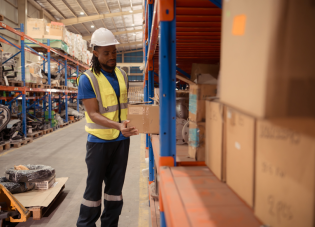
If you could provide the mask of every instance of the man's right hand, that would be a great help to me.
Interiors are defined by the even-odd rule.
[[[139,133],[137,129],[135,127],[127,128],[127,125],[130,121],[127,120],[122,123],[120,123],[120,130],[123,136],[128,137],[135,135],[138,135]]]

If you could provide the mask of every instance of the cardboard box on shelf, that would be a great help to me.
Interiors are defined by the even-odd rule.
[[[255,191],[255,214],[264,224],[276,227],[294,227],[298,226],[309,227],[313,227],[315,223],[314,218],[315,208],[314,204],[315,198],[315,120],[306,118],[300,119],[280,119],[267,121],[259,120],[257,124],[256,138],[257,138],[255,182],[256,180]]]
[[[190,87],[189,90],[189,120],[195,122],[205,122],[205,99],[216,96],[217,89],[217,85],[215,84],[197,84],[189,79],[185,77],[176,74],[176,78],[179,79],[184,82],[188,83]]]
[[[314,3],[308,0],[272,1],[274,0],[257,1],[236,0],[232,1],[225,1],[222,14],[223,24],[222,30],[221,67],[220,71],[221,83],[221,101],[237,108],[256,117],[267,118],[293,116],[299,117],[304,116],[315,116],[315,75],[314,70],[315,48],[315,23],[315,10]]]
[[[254,191],[254,169],[255,147],[255,129],[256,119],[250,116],[244,114],[230,107],[226,107],[226,117],[225,119],[226,125],[226,183],[251,207],[253,207]]]
[[[225,112],[225,108],[223,104],[219,102],[206,100],[206,119],[205,144],[206,148],[205,153],[205,160],[206,164],[211,170],[221,181],[225,182],[226,178],[226,162],[225,139],[225,125],[224,120]]]
[[[190,85],[189,96],[189,120],[195,122],[204,122],[206,117],[205,110],[205,99],[209,97],[213,97],[217,95],[216,94],[217,85],[207,84],[202,84],[200,85],[196,84],[192,84]]]
[[[46,29],[46,33],[47,33],[44,37],[44,38],[51,39],[63,40],[64,42],[66,39],[66,29],[64,25],[64,24],[57,22],[52,22],[48,24],[47,23]]]
[[[27,35],[33,38],[40,39],[42,39],[45,34],[46,28],[46,21],[43,19],[28,18],[27,23],[26,30],[27,28],[26,33]]]
[[[219,73],[220,65],[218,64],[205,64],[193,63],[192,65],[191,76],[191,80],[198,83],[199,84],[203,83],[203,81],[198,81],[198,78],[201,75],[209,75],[215,78],[217,78]],[[205,76],[204,76],[203,77],[207,77]],[[194,80],[196,80],[197,78],[197,81]],[[206,78],[202,78],[204,79]]]
[[[203,122],[196,123],[191,121],[189,123],[189,139],[188,146],[189,157],[194,159],[197,161],[205,161],[205,123]]]
[[[135,104],[129,104],[128,107],[128,111],[127,120],[131,120],[127,127],[134,127],[139,130],[139,133],[146,133],[159,134],[159,127],[160,117],[159,106],[157,105]]]

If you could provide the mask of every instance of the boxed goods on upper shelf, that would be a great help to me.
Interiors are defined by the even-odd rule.
[[[90,64],[91,59],[92,55],[87,49],[88,48],[87,43],[80,34],[75,34],[68,31],[62,23],[58,22],[54,22],[48,23],[43,19],[29,18],[27,22],[28,28],[26,34],[31,37],[36,39],[40,42],[47,43],[47,39],[50,39],[50,46],[53,48],[59,49],[80,61],[86,64]],[[28,44],[32,47],[37,47],[37,44]]]
[[[29,37],[35,38],[42,39],[46,33],[46,21],[43,19],[32,18],[28,18],[27,21],[26,31],[26,35],[31,36]]]
[[[64,24],[56,22],[51,22],[46,25],[46,35],[45,33],[44,38],[49,39],[55,39],[59,40],[66,41],[66,29],[64,25]]]
[[[314,67],[315,51],[315,11],[314,2],[307,0],[276,1],[270,0],[258,1],[235,0],[231,1],[225,1],[222,14],[223,23],[222,27],[221,64],[220,74],[221,80],[221,101],[254,116],[262,118],[300,116],[315,116],[315,71]]]

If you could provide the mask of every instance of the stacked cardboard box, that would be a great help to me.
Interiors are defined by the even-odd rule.
[[[315,72],[313,64],[315,57],[315,30],[310,28],[315,26],[315,6],[309,1],[305,0],[273,1],[269,0],[250,2],[244,0],[224,1],[221,71],[221,97],[220,102],[206,102],[206,164],[221,180],[225,180],[228,186],[248,205],[252,208],[256,216],[267,226],[280,227],[289,227],[298,226],[313,227],[315,223],[314,215],[315,211],[315,112],[314,104],[315,98],[314,88]]]
[[[30,18],[27,21],[27,29],[26,34],[31,37],[37,39],[42,39],[46,33],[46,22],[44,19],[40,19]]]
[[[189,138],[188,145],[189,147],[188,152],[190,157],[198,161],[205,161],[205,120],[206,116],[205,107],[205,100],[210,97],[215,97],[216,93],[217,85],[215,84],[198,84],[182,76],[176,75],[177,78],[189,84]]]
[[[315,117],[315,74],[314,70],[315,48],[315,11],[314,2],[307,0],[274,1],[270,0],[259,1],[236,0],[224,2],[222,35],[221,72],[221,101],[252,115],[263,118],[268,117],[309,116]]]
[[[206,164],[212,171],[221,181],[225,182],[226,178],[226,165],[225,132],[225,114],[226,110],[223,104],[219,102],[207,100],[206,103],[206,129],[205,133],[206,137],[205,141],[206,149],[205,156],[205,160]]]
[[[44,38],[47,39],[52,39],[61,40],[65,42],[66,40],[66,29],[64,25],[64,24],[57,22],[51,22],[46,25],[46,35],[44,35]]]
[[[61,49],[73,57],[74,57],[86,64],[90,64],[92,56],[91,52],[87,50],[87,41],[83,39],[81,35],[72,33],[68,31],[62,23],[58,22],[54,22],[48,23],[43,19],[29,18],[27,22],[27,35],[31,37],[37,39],[41,42],[45,42],[41,39],[50,39],[56,41],[50,45],[55,48]],[[52,44],[58,45],[54,47]]]

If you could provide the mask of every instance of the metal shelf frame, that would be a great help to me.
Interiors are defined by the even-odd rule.
[[[59,112],[60,114],[62,102],[65,106],[66,116],[65,122],[68,122],[68,98],[72,103],[77,97],[77,91],[54,89],[30,88],[25,86],[25,51],[41,57],[43,60],[43,69],[45,72],[45,65],[47,61],[48,81],[48,85],[51,86],[51,80],[50,63],[53,61],[58,63],[58,72],[60,73],[62,69],[65,69],[65,86],[67,86],[67,68],[70,68],[70,78],[71,76],[71,69],[75,69],[77,78],[79,75],[79,66],[84,70],[89,69],[89,66],[78,61],[77,61],[63,53],[50,47],[50,41],[48,38],[46,44],[42,43],[28,36],[24,32],[24,24],[20,24],[20,28],[13,28],[0,21],[0,30],[4,30],[9,31],[20,37],[20,45],[14,44],[0,34],[0,42],[7,44],[18,49],[19,51],[3,63],[20,54],[21,66],[21,78],[23,83],[23,87],[5,86],[0,86],[0,91],[5,92],[9,92],[8,97],[1,97],[0,101],[11,108],[13,102],[22,99],[22,113],[21,111],[22,118],[23,132],[26,137],[27,131],[26,124],[27,114],[30,115],[29,110],[34,108],[34,116],[37,109],[43,109],[45,112],[48,106],[49,119],[51,119],[52,104],[56,98],[51,96],[54,93],[58,93],[60,97],[56,100],[59,104]],[[43,48],[47,51],[42,55],[26,44],[33,44],[34,43]],[[51,53],[58,55],[62,60],[56,60],[51,57]],[[33,97],[26,97],[27,92],[34,92]],[[68,61],[73,63],[77,67],[68,66]],[[45,94],[41,97],[36,97],[37,93]],[[17,93],[17,97],[12,97],[11,93]],[[77,109],[79,112],[79,101],[77,101]],[[25,40],[31,41],[30,43],[26,43]],[[29,100],[35,100],[32,104]],[[40,101],[42,101],[42,106],[40,106]],[[59,68],[61,64],[63,68]]]
[[[158,76],[160,99],[160,124],[159,147],[159,154],[156,161],[157,167],[164,166],[172,167],[177,166],[176,155],[176,74],[178,73],[190,79],[189,71],[193,61],[197,61],[197,63],[204,63],[218,60],[220,54],[221,0],[198,0],[194,1],[184,0],[145,0],[143,18],[145,22],[143,29],[144,34],[143,39],[143,46],[145,63],[144,76],[144,101],[149,102],[154,95],[154,76]],[[147,135],[146,142],[146,147],[149,151],[149,184],[153,182],[155,178],[153,168],[155,163],[151,140],[149,135]],[[161,192],[160,193],[160,227],[167,227],[166,222]],[[195,162],[196,166],[204,164]],[[179,88],[186,88],[185,84]]]

